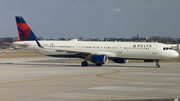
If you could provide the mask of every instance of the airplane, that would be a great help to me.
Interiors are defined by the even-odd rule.
[[[88,62],[86,61],[91,61],[91,62],[96,64],[96,66],[101,66],[108,63],[108,60],[111,60],[116,63],[127,63],[129,59],[136,60],[144,60],[144,62],[154,62],[155,60],[156,64],[155,67],[158,68],[160,67],[159,62],[160,60],[171,59],[175,58],[179,56],[179,54],[168,45],[162,43],[152,42],[122,42],[94,41],[79,41],[75,39],[68,41],[57,41],[47,40],[49,41],[43,40],[39,40],[22,17],[23,16],[16,16],[15,18],[16,20],[18,32],[20,40],[21,41],[13,42],[14,46],[28,50],[32,52],[48,56],[55,57],[70,57],[81,58],[85,60],[80,64],[83,66],[88,66]]]

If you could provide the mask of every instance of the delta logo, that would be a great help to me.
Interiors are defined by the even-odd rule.
[[[50,46],[53,46],[55,44],[51,43],[50,42]]]
[[[146,44],[147,45],[143,44],[139,44],[135,45],[134,43],[133,47],[135,48],[136,47],[152,47],[152,45]]]

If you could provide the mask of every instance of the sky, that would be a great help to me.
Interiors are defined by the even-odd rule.
[[[58,39],[61,37],[68,38],[77,38],[82,37],[85,39],[91,38],[95,38],[104,39],[105,37],[110,38],[130,38],[139,34],[139,37],[147,37],[156,36],[176,38],[180,38],[180,0],[0,0],[0,37],[18,37],[17,27],[16,25],[15,16],[22,16],[28,24],[37,37],[42,37],[45,39],[51,39],[49,38]]]

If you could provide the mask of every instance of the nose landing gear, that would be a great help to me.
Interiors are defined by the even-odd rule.
[[[160,67],[159,62],[159,60],[155,60],[156,64],[155,67],[158,68]]]

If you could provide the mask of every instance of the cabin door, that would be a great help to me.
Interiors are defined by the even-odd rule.
[[[153,46],[153,54],[158,54],[158,45],[156,44],[154,45]]]
[[[79,43],[76,47],[76,50],[81,50],[81,45]]]
[[[122,53],[123,46],[121,44],[118,48],[118,53]]]

